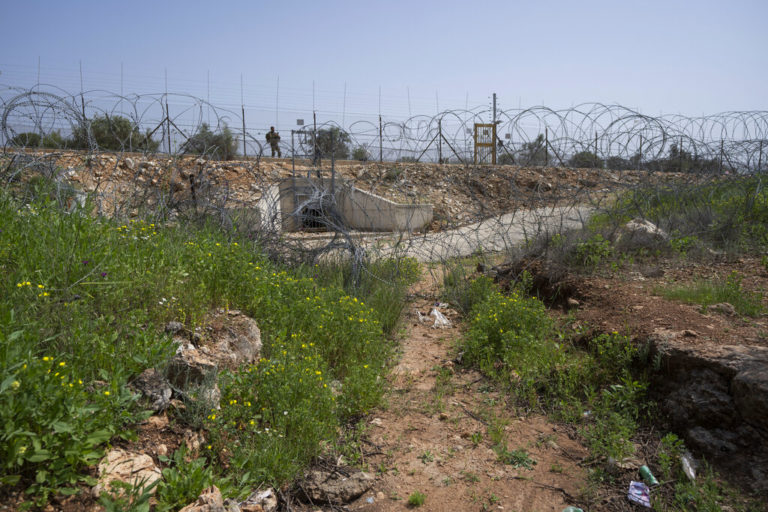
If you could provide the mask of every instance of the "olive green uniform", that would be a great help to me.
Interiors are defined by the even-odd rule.
[[[279,145],[280,137],[279,133],[273,131],[269,131],[266,135],[266,139],[270,146],[271,150],[271,156],[274,157],[276,152],[277,152],[278,157],[281,157],[281,151]]]

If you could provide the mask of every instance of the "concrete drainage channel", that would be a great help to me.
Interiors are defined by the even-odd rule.
[[[554,233],[582,227],[593,212],[593,208],[584,206],[548,207],[514,212],[496,216],[447,231],[431,233],[422,232],[433,220],[433,205],[396,203],[387,199],[357,188],[345,181],[325,178],[292,177],[270,187],[257,204],[262,227],[273,232],[284,233],[287,238],[319,247],[343,233],[348,239],[357,240],[374,257],[386,257],[394,255],[412,257],[424,262],[468,256],[479,251],[496,252],[507,250],[542,233]]]
[[[293,177],[271,187],[265,193],[257,205],[264,225],[269,229],[283,232],[312,231],[324,230],[331,231],[347,230],[377,232],[412,232],[424,229],[433,220],[433,206],[429,204],[409,204],[397,203],[358,188],[341,179]]]

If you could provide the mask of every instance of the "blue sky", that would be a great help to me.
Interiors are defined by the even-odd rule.
[[[163,92],[166,71],[169,90],[204,97],[210,92],[212,102],[239,108],[242,75],[245,105],[265,113],[279,104],[280,115],[291,118],[312,110],[314,81],[314,107],[331,117],[377,114],[381,89],[381,111],[391,118],[489,104],[491,92],[498,93],[500,109],[540,105],[561,108],[584,102],[620,103],[653,115],[663,112],[696,115],[733,110],[768,110],[768,1],[539,1],[384,1],[211,2],[177,1],[3,1],[0,30],[0,85],[29,86],[36,84],[39,58],[41,80],[72,92],[80,89],[80,63],[85,90],[104,89],[119,92],[121,85],[126,93]]]

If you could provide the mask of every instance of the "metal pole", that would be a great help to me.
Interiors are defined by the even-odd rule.
[[[332,173],[331,178],[331,195],[335,200],[335,158],[334,135],[334,131],[332,127],[330,130],[330,137],[331,159],[331,169]]]
[[[279,130],[279,78],[279,74],[277,77],[276,95],[275,102],[275,127],[278,132]]]
[[[442,165],[442,138],[441,119],[439,119],[438,122],[438,163]]]
[[[595,141],[594,148],[595,146],[594,155],[594,160],[593,158],[594,164],[594,168],[598,168],[597,163],[598,156],[597,158],[598,146],[598,134],[596,130],[595,132]]]
[[[240,82],[241,90],[241,105],[242,119],[243,141],[243,155],[244,159],[247,158],[246,143],[246,128],[244,106],[244,97],[243,76],[241,72]]]
[[[720,149],[719,164],[719,173],[722,174],[723,162],[723,161],[724,142],[722,138],[721,141]]]
[[[679,172],[683,172],[683,157],[682,153],[683,149],[683,138],[681,135],[680,140],[680,142],[678,150],[679,158],[678,157],[679,163]]]
[[[639,148],[638,155],[639,153],[639,158],[638,167],[642,167],[642,161],[643,143],[643,139],[642,134],[640,134],[639,139],[640,139]]]
[[[246,127],[245,114],[244,107],[245,106],[241,105],[242,117],[243,142],[243,155],[244,159],[247,159],[246,138]]]
[[[316,117],[316,113],[313,109],[313,165],[319,165],[318,159],[317,140],[317,128]],[[313,102],[314,100],[314,81],[313,83]]]
[[[379,159],[380,163],[383,163],[383,127],[382,118],[380,114],[379,116],[379,128],[380,150],[380,157]]]
[[[291,157],[292,169],[292,173],[295,177],[295,160],[294,139],[294,131],[292,128],[291,133]]]
[[[493,116],[492,121],[495,126],[496,123],[496,111],[497,97],[496,93],[493,93]]]
[[[345,81],[344,86],[343,104],[342,115],[342,128],[344,128],[345,124],[346,103],[347,84]]]
[[[759,149],[759,154],[758,169],[757,167],[758,172],[760,172],[762,168],[762,164],[763,146],[763,142],[761,139]]]
[[[495,166],[497,158],[497,142],[496,138],[497,114],[497,97],[496,93],[493,93],[493,116],[492,139],[492,164]]]
[[[170,121],[169,108],[167,98],[167,94],[166,97],[165,101],[166,105],[166,115],[167,137],[167,141],[168,153],[170,156],[171,152],[171,144],[170,125]]]
[[[497,163],[497,139],[496,126],[498,126],[494,123],[492,127],[492,165],[496,165]]]
[[[548,148],[549,144],[548,139],[548,127],[545,127],[545,167],[548,166]]]

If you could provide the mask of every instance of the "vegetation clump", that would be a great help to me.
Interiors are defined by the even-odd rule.
[[[406,283],[418,275],[417,263],[385,261],[370,266],[375,275],[354,282],[347,266],[288,269],[270,261],[255,244],[212,227],[188,224],[162,225],[149,219],[124,222],[91,216],[89,204],[66,213],[40,189],[35,200],[20,200],[7,191],[0,192],[0,323],[0,419],[1,483],[22,489],[40,505],[51,495],[77,493],[79,483],[95,484],[86,469],[102,457],[109,441],[136,439],[132,427],[149,416],[128,383],[147,368],[165,369],[176,348],[162,327],[170,321],[180,321],[190,330],[204,326],[211,309],[236,308],[255,319],[262,331],[263,349],[257,363],[220,373],[221,408],[212,410],[194,406],[170,410],[173,421],[205,427],[207,440],[202,453],[191,463],[178,452],[164,462],[164,483],[157,489],[158,507],[175,507],[212,481],[228,496],[237,496],[263,484],[279,485],[293,478],[324,446],[333,445],[339,429],[380,403],[384,388],[381,381],[393,351],[385,330],[392,330],[401,311]]]

